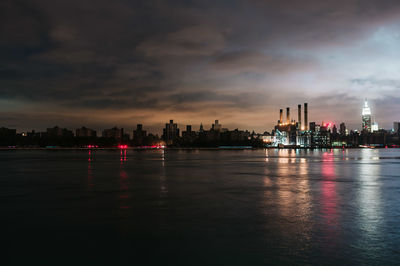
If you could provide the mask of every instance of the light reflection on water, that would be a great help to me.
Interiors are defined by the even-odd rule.
[[[370,251],[372,250],[375,253],[382,252],[382,243],[378,244],[372,244],[382,241],[382,226],[384,218],[382,211],[383,209],[381,191],[381,183],[383,178],[381,175],[381,164],[376,161],[379,153],[375,150],[365,149],[361,151],[361,157],[367,159],[360,162],[359,167],[359,179],[360,185],[358,190],[357,201],[359,208],[359,216],[358,223],[362,234],[360,238],[360,245],[362,245]]]
[[[396,150],[256,150],[252,151],[168,150],[142,151],[127,150],[111,151],[59,152],[34,151],[26,153],[0,153],[0,163],[3,170],[1,191],[4,196],[2,217],[8,222],[10,233],[6,232],[4,241],[41,231],[40,238],[49,240],[56,234],[64,241],[55,240],[61,249],[53,250],[49,256],[61,257],[62,250],[73,246],[83,250],[93,247],[92,254],[100,254],[85,261],[87,265],[102,265],[101,256],[106,253],[124,254],[123,262],[134,262],[151,265],[168,264],[219,265],[264,265],[271,261],[277,264],[393,264],[399,260],[400,234],[399,218],[400,214],[400,151]],[[32,243],[30,257],[40,253]],[[30,241],[22,243],[24,251]],[[72,253],[70,262],[76,259]]]

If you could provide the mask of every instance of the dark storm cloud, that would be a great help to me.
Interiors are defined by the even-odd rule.
[[[332,51],[364,42],[377,28],[398,22],[400,7],[399,1],[360,1],[356,0],[326,1],[309,0],[301,1],[256,0],[250,1],[107,1],[103,0],[93,1],[62,0],[14,1],[1,1],[0,46],[1,63],[0,70],[0,100],[20,102],[22,106],[26,104],[51,107],[56,111],[60,106],[60,118],[64,108],[93,111],[105,109],[128,112],[152,111],[155,115],[181,111],[202,114],[207,107],[211,113],[218,113],[247,110],[265,112],[262,105],[273,104],[280,105],[299,97],[313,96],[316,101],[327,102],[342,84],[323,89],[315,87],[315,76],[327,78],[321,84],[334,84],[338,81],[330,75],[319,72],[325,67],[338,73],[348,62],[337,59],[335,67],[327,66],[322,57],[336,58]],[[386,77],[377,77],[367,82],[369,73],[358,73],[341,78],[358,87],[373,83],[371,91],[376,90],[378,80],[391,80]],[[398,83],[387,81],[385,85],[389,94],[390,88],[398,88]],[[353,95],[349,94],[344,103],[354,103]],[[283,91],[289,99],[278,97]],[[367,52],[358,58],[364,58]]]

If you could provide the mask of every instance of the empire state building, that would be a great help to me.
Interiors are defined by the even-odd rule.
[[[368,107],[368,103],[367,98],[364,103],[364,106],[362,110],[362,130],[365,132],[371,132],[371,124],[372,126],[371,119],[371,111],[369,105]]]

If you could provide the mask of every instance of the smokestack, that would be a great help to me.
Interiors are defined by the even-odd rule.
[[[283,109],[280,109],[280,118],[279,123],[283,123]]]
[[[306,103],[304,103],[304,130],[308,130],[308,104]]]
[[[301,131],[301,104],[299,104],[298,107],[298,127]]]
[[[287,112],[287,123],[290,123],[290,108],[288,107],[286,108]]]

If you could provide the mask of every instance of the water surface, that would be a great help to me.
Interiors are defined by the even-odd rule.
[[[351,150],[194,150],[106,151],[0,151],[0,210],[3,227],[2,239],[6,246],[3,259],[8,265],[196,265],[337,264],[394,265],[400,260],[400,149],[355,149]]]

